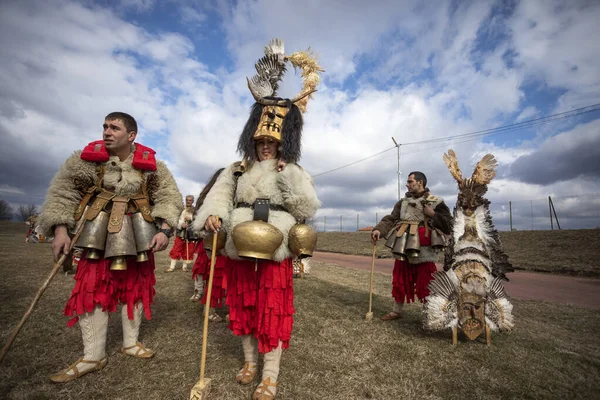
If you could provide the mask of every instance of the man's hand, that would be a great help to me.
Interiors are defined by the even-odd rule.
[[[186,222],[182,224],[182,229],[187,229],[189,226],[187,222]]]
[[[431,218],[435,215],[435,212],[433,208],[430,204],[425,204],[423,208],[423,211],[425,215]]]
[[[53,253],[54,261],[57,262],[61,255],[61,253],[68,254],[70,249],[71,241],[67,229],[65,225],[60,225],[55,227],[54,234],[54,238],[51,246]]]
[[[221,226],[221,221],[216,218],[217,217],[210,215],[207,219],[205,223],[205,229],[210,232],[217,232],[220,230]]]
[[[279,172],[283,171],[285,168],[287,164],[284,160],[280,159],[279,159],[277,164],[277,168]]]
[[[169,238],[162,232],[158,232],[153,238],[151,242],[150,247],[151,248],[153,252],[159,252],[166,249],[168,246],[169,242]]]
[[[374,245],[376,244],[376,243],[380,238],[380,231],[378,230],[373,230],[371,233],[371,240]]]

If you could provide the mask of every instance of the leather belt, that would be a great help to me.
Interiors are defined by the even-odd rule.
[[[282,211],[287,212],[287,210],[284,206],[277,204],[269,204],[269,209],[275,211]],[[244,203],[246,202],[241,202],[237,204],[237,208],[249,208],[254,209],[254,204]]]

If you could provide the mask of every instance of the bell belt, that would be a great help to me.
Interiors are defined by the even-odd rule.
[[[275,204],[271,204],[271,203],[268,205],[270,210],[275,211],[281,211],[288,212],[288,211],[283,205]],[[237,207],[235,208],[249,208],[254,209],[254,204],[252,204],[244,202],[239,202],[241,203],[237,203]]]

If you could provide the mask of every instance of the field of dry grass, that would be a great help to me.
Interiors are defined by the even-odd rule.
[[[593,277],[600,277],[600,229],[586,229],[582,230],[527,231],[500,232],[500,238],[513,266],[518,270]],[[369,232],[318,232],[317,250],[347,254],[372,256],[372,250]],[[379,240],[377,250],[377,257],[383,258],[391,257],[391,253],[385,245],[385,240]]]
[[[420,328],[420,306],[409,305],[404,319],[387,323],[378,320],[391,306],[389,275],[376,274],[374,285],[374,321],[370,324],[363,322],[368,306],[368,273],[314,262],[312,273],[302,280],[295,280],[296,300],[296,321],[290,349],[283,355],[278,399],[417,399],[595,398],[600,389],[600,344],[597,339],[600,322],[600,312],[556,304],[515,300],[516,330],[509,334],[494,334],[491,347],[462,338],[457,347],[451,347],[451,332],[427,333]],[[104,370],[63,385],[52,384],[47,376],[80,357],[82,345],[78,327],[68,329],[61,313],[73,284],[72,276],[59,275],[55,278],[0,368],[0,397],[10,399],[186,399],[191,388],[198,379],[201,338],[201,308],[187,300],[192,292],[191,274],[180,272],[165,275],[162,271],[167,264],[167,252],[157,254],[158,263],[154,319],[143,323],[140,338],[158,352],[153,360],[138,360],[120,354],[121,336],[120,314],[110,318],[107,349],[110,361]],[[4,342],[28,306],[36,290],[46,277],[51,265],[49,244],[26,245],[21,236],[3,235],[0,239],[0,275],[0,344]],[[241,365],[242,355],[239,340],[232,336],[224,323],[210,325],[207,376],[214,380],[210,399],[250,399],[254,386],[240,387],[233,377]]]

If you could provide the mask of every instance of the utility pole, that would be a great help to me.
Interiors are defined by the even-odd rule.
[[[394,138],[393,136],[392,139],[397,149],[397,177],[398,183],[397,181],[398,189],[398,202],[401,198],[401,181],[400,160],[400,148],[401,144],[398,144]]]

